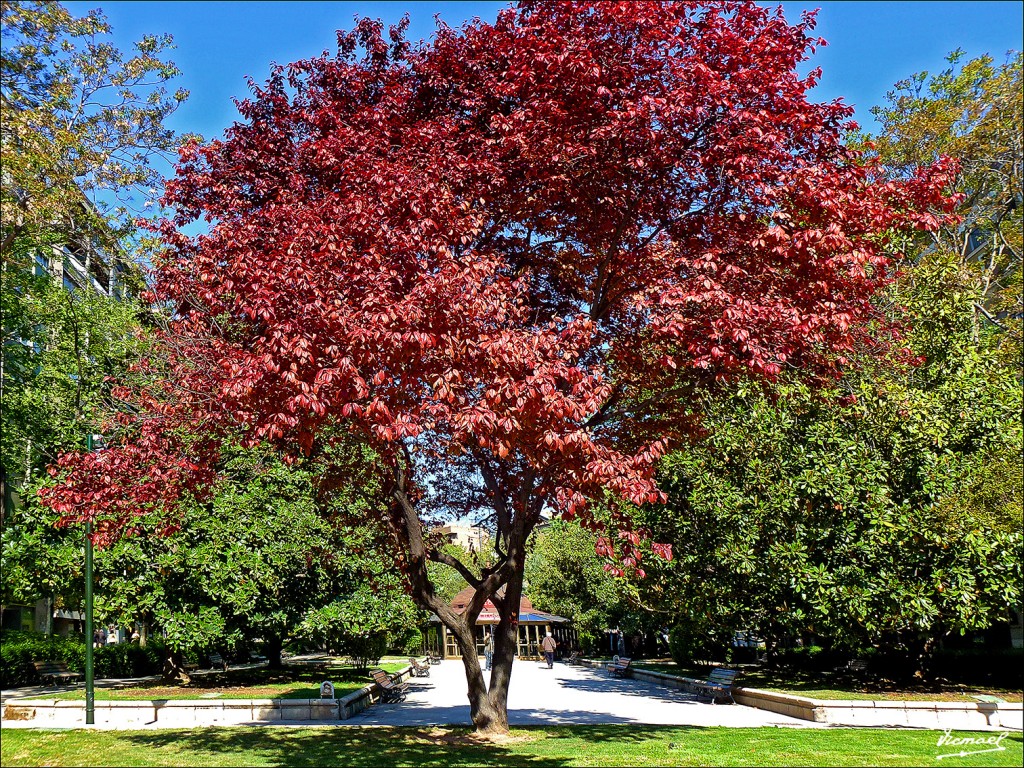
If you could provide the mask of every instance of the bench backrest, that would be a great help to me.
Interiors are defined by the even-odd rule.
[[[726,669],[722,668],[715,668],[710,674],[707,681],[723,685],[731,685],[735,680],[738,674],[737,670]]]
[[[376,683],[380,685],[383,688],[390,688],[395,686],[387,673],[382,670],[373,670],[371,674]]]
[[[617,666],[620,666],[624,668],[630,666],[631,662],[631,658],[625,657],[619,657],[616,661],[612,662]]]
[[[69,671],[66,662],[62,661],[35,661],[33,664],[37,672],[44,673],[64,673]]]

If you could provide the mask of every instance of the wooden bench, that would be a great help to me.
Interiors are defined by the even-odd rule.
[[[432,665],[440,664],[443,660],[443,656],[439,654],[431,652],[432,653],[428,653],[427,658],[428,663]]]
[[[409,657],[409,661],[412,671],[413,676],[418,677],[429,677],[430,673],[430,669],[428,664],[420,664],[415,658]]]
[[[384,670],[378,669],[373,669],[370,674],[381,691],[381,699],[386,703],[393,703],[402,701],[406,698],[408,683],[396,683]]]
[[[615,677],[624,677],[631,672],[631,659],[626,657],[620,657],[616,655],[607,666],[607,670]]]
[[[706,698],[713,704],[720,698],[728,700],[735,704],[732,692],[732,688],[739,671],[722,668],[715,668],[705,680],[694,684],[698,700]]]
[[[220,654],[214,653],[209,656],[211,666],[210,669],[220,669],[227,672],[228,667],[227,663]]]
[[[73,672],[68,669],[66,662],[62,661],[34,661],[33,665],[40,678],[45,682],[49,681],[56,685],[60,683],[68,683],[73,682],[84,677],[82,673]]]
[[[571,665],[576,664],[581,653],[577,650],[572,652],[569,656],[563,657],[562,661],[567,664]]]

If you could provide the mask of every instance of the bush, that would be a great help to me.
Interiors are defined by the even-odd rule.
[[[41,683],[33,665],[33,661],[64,661],[70,671],[85,672],[85,644],[82,635],[61,636],[19,631],[5,631],[0,634],[0,685],[4,688]],[[94,670],[96,678],[136,677],[156,674],[161,672],[164,648],[160,641],[151,640],[145,648],[132,644],[107,645],[94,649]]]
[[[944,678],[952,682],[968,685],[990,685],[1003,688],[1019,689],[1024,686],[1024,649],[1018,648],[996,649],[973,649],[943,650],[936,651],[932,660],[931,672],[935,677]]]
[[[807,672],[828,672],[844,665],[855,656],[848,651],[831,648],[827,648],[817,645],[787,648],[778,651],[774,661],[780,665]],[[869,665],[873,667],[873,661],[868,659]]]
[[[350,656],[358,669],[365,669],[378,664],[387,647],[387,637],[383,635],[371,635],[345,638],[341,651]]]
[[[404,636],[398,638],[391,650],[400,655],[418,656],[422,651],[423,645],[423,636],[419,629],[413,628],[404,634]]]
[[[688,620],[681,620],[670,630],[668,642],[670,655],[678,666],[690,666],[699,661],[723,661],[727,659],[730,650],[731,633],[727,633],[722,630],[715,631],[704,624]]]

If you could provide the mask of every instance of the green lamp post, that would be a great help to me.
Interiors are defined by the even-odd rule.
[[[85,638],[86,642],[85,655],[85,679],[86,701],[85,721],[87,725],[95,724],[94,658],[93,599],[93,545],[91,540],[92,528],[91,521],[87,521],[85,527]],[[94,435],[90,433],[87,438],[87,450],[91,451],[94,447]]]

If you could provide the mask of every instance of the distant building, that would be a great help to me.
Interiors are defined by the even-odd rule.
[[[435,531],[452,543],[457,544],[468,551],[478,552],[486,551],[490,543],[490,535],[487,530],[479,526],[453,523],[439,527]]]

